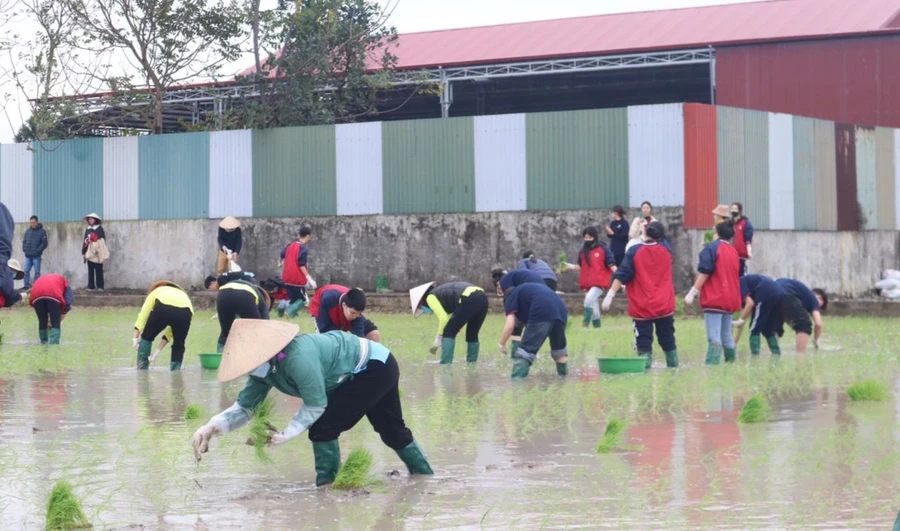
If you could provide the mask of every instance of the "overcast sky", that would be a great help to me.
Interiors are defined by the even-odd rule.
[[[391,22],[400,33],[436,30],[571,17],[600,14],[734,3],[738,3],[747,0],[378,0],[387,9],[393,8]],[[28,114],[27,106],[21,101],[21,95],[13,95],[13,99],[7,102],[6,117],[0,121],[0,143],[11,143],[15,131]],[[12,33],[27,35],[29,27],[26,23],[10,29]],[[243,62],[232,67],[236,73],[246,66]],[[263,0],[263,4],[274,4],[274,0]],[[3,92],[13,91],[8,85]]]

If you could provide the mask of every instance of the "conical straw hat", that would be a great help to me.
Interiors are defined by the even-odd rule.
[[[227,382],[248,374],[283,350],[296,336],[299,332],[299,326],[281,321],[276,321],[252,319],[239,319],[234,322],[225,345],[222,360],[219,368],[217,377],[220,382]]]
[[[94,213],[90,213],[83,218],[86,223],[88,218],[95,218],[98,222],[102,222],[101,218],[98,214]]]
[[[14,280],[20,280],[24,278],[24,271],[18,261],[14,259],[8,259],[8,267],[15,273]]]
[[[168,286],[173,287],[186,292],[184,288],[177,284],[171,281],[165,280],[161,280],[163,281],[158,281],[154,283],[148,288],[147,293],[148,295],[158,288],[164,286]]]
[[[232,216],[225,217],[220,223],[219,227],[225,230],[232,230],[237,229],[240,225],[240,221]]]
[[[419,317],[422,313],[421,306],[423,300],[428,290],[436,285],[435,281],[415,287],[409,290],[411,308],[415,317]]]

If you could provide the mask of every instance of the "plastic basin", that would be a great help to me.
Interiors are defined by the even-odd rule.
[[[206,369],[215,370],[219,368],[221,361],[222,357],[222,353],[201,353],[199,355],[201,363],[202,368]]]
[[[632,357],[606,358],[597,358],[600,372],[611,374],[634,373],[643,373],[646,369],[646,358],[641,356],[636,356]]]

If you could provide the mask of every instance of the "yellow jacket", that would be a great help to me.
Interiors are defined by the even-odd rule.
[[[426,302],[431,310],[438,319],[438,335],[443,335],[444,330],[450,319],[452,314],[448,314],[436,296],[430,293],[426,298]],[[475,286],[470,286],[463,291],[462,297],[467,297],[475,292],[484,291],[482,288]]]
[[[179,308],[188,308],[193,315],[194,310],[189,296],[183,290],[170,286],[161,286],[152,291],[145,299],[134,326],[139,332],[143,333],[146,324],[152,310],[157,301],[168,306]],[[171,327],[167,327],[164,331],[164,337],[169,338],[173,337]]]

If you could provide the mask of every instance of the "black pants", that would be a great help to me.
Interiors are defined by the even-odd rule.
[[[635,340],[636,349],[639,354],[644,354],[652,352],[653,334],[654,325],[655,327],[657,340],[664,352],[671,352],[677,350],[675,335],[674,316],[669,316],[651,320],[634,320]]]
[[[753,316],[750,327],[751,335],[761,335],[767,338],[778,336],[781,337],[784,332],[783,328],[784,320],[783,306],[784,297],[778,296],[768,301],[756,304],[753,310]]]
[[[455,338],[464,325],[466,327],[466,341],[469,343],[478,343],[479,333],[487,315],[488,311],[488,299],[486,294],[482,291],[475,291],[469,295],[462,297],[461,302],[453,313],[444,329],[443,337],[450,338]]]
[[[740,259],[740,261],[739,276],[742,277],[746,275],[747,268],[746,266],[747,260],[745,259]]]
[[[790,295],[784,295],[782,303],[782,312],[784,323],[788,324],[797,334],[803,333],[809,335],[813,334],[813,322],[810,315],[803,306],[802,302],[796,296]],[[783,326],[780,334],[783,335]]]
[[[50,325],[49,328],[57,329],[61,328],[61,322],[62,308],[57,300],[49,298],[39,298],[34,302],[33,307],[39,322],[39,330],[46,330],[48,327],[48,320]]]
[[[553,291],[557,291],[558,284],[557,280],[549,279],[544,279],[545,284]]]
[[[286,288],[290,301],[292,304],[298,300],[302,299],[309,303],[307,292],[305,287],[300,287],[287,285]]]
[[[88,289],[104,289],[103,263],[96,263],[88,261],[87,263],[88,267]]]
[[[167,338],[172,340],[171,362],[181,362],[184,356],[186,339],[191,325],[192,313],[189,308],[180,308],[166,305],[157,301],[148,318],[146,325],[140,339],[152,342],[156,337],[168,327],[172,328],[173,338]]]
[[[309,431],[309,439],[313,442],[326,442],[336,440],[341,433],[352,429],[365,415],[386,446],[396,450],[402,450],[413,442],[413,435],[406,425],[403,418],[399,392],[399,367],[393,355],[389,355],[385,363],[370,360],[366,370],[356,375],[338,387],[328,398],[328,404],[324,413],[312,426]]]
[[[220,335],[218,339],[218,343],[224,345],[227,339],[235,319],[239,317],[245,319],[262,319],[255,297],[250,293],[244,290],[228,289],[218,291],[217,300],[217,313],[220,326]]]

